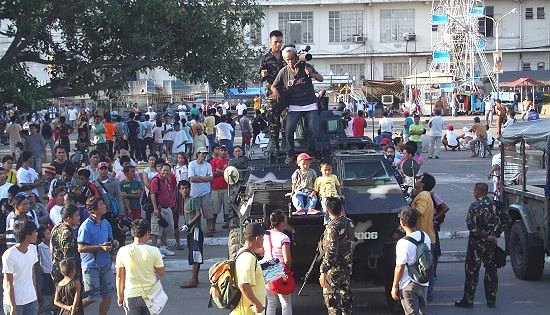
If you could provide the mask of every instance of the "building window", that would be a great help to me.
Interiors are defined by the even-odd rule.
[[[545,12],[544,7],[537,7],[537,19],[545,19]]]
[[[359,80],[364,79],[364,64],[334,64],[330,65],[330,67],[331,72],[335,75],[349,75],[350,79],[354,80],[355,81]]]
[[[494,23],[491,19],[483,17],[484,18],[479,18],[478,21],[479,33],[485,36],[486,37],[493,37],[494,35],[493,29],[494,27]],[[492,6],[488,6],[486,7],[485,8],[485,15],[489,17],[494,18],[494,7]]]
[[[405,62],[401,62],[403,63],[384,63],[383,66],[383,79],[386,80],[401,80],[401,78],[409,75],[409,63]]]
[[[280,12],[278,17],[279,23],[279,29],[284,35],[285,43],[298,44],[308,44],[313,43],[313,12]]]
[[[537,70],[541,71],[544,70],[545,70],[545,63],[543,62],[538,62],[537,65]]]
[[[525,62],[523,63],[522,64],[522,71],[530,71],[531,69],[531,64],[529,62]]]
[[[532,20],[533,18],[533,8],[526,8],[525,11],[525,19],[528,20]]]
[[[381,42],[393,42],[402,40],[404,33],[415,33],[415,9],[399,9],[395,10],[380,10],[381,37],[380,35]]]
[[[329,11],[329,43],[352,42],[354,35],[363,35],[363,11]]]

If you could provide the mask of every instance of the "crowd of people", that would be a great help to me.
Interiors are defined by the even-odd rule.
[[[124,122],[119,115],[112,121],[110,115],[96,111],[92,116],[83,106],[75,120],[56,115],[52,119],[47,115],[42,123],[31,123],[26,131],[13,116],[7,130],[10,135],[10,154],[3,156],[0,171],[0,232],[4,271],[9,281],[4,293],[5,314],[37,314],[38,310],[59,312],[63,314],[83,314],[83,309],[94,302],[99,302],[99,314],[108,314],[112,296],[117,296],[117,302],[130,314],[139,314],[145,307],[141,291],[153,286],[156,278],[164,275],[162,257],[175,255],[174,250],[183,250],[182,238],[187,240],[189,264],[193,266],[192,278],[182,284],[182,288],[197,287],[200,266],[203,262],[203,238],[215,235],[217,216],[223,216],[223,228],[227,229],[232,213],[223,172],[230,164],[246,168],[245,147],[249,150],[254,129],[244,104],[238,106],[239,121],[244,141],[243,145],[234,144],[235,122],[227,110],[205,102],[201,108],[193,107],[190,113],[179,113],[174,117],[165,115],[161,118],[149,108],[147,112],[131,111]],[[37,275],[36,285],[20,272],[29,266]],[[167,238],[176,238],[176,245],[172,250],[167,247]],[[117,273],[115,282],[111,264],[115,256]],[[77,131],[77,140],[74,147],[68,137]],[[133,236],[133,242],[125,246],[127,235]],[[201,226],[203,220],[208,228],[204,235]],[[80,155],[69,158],[72,148]],[[139,171],[138,164],[145,164],[143,171]],[[51,151],[51,160],[47,155],[48,146]]]

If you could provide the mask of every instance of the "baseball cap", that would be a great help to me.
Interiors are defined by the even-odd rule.
[[[208,153],[208,149],[205,147],[200,147],[197,149],[197,153]]]
[[[447,129],[452,131],[453,129],[454,131],[454,126],[453,125],[449,125],[447,128]]]
[[[224,145],[222,145],[218,147],[220,148],[218,149],[223,150],[227,150],[227,147]]]
[[[109,163],[105,162],[100,162],[98,165],[98,169],[101,169],[103,167],[109,168]]]
[[[30,195],[23,191],[22,191],[20,192],[19,192],[14,196],[19,197],[29,198],[30,196]]]
[[[43,166],[44,174],[56,175],[56,170],[54,166],[49,165],[44,167]]]
[[[380,145],[388,145],[390,144],[390,140],[387,138],[383,138],[382,140],[381,138]]]
[[[297,158],[297,162],[299,162],[303,160],[315,160],[315,158],[310,156],[310,155],[306,153],[302,153],[300,154],[299,154]]]
[[[246,238],[250,237],[254,237],[262,235],[270,235],[269,231],[266,231],[262,225],[258,223],[249,223],[245,228],[244,233],[244,237]]]

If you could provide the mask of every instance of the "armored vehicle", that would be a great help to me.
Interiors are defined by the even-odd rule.
[[[327,136],[319,141],[325,145],[321,149],[322,154],[311,166],[320,177],[319,166],[319,159],[331,159],[333,166],[333,171],[343,183],[344,207],[346,215],[354,221],[355,228],[354,259],[352,279],[362,281],[372,280],[377,284],[386,286],[388,302],[391,302],[390,292],[395,264],[395,243],[403,235],[399,228],[398,210],[407,204],[401,188],[394,176],[394,171],[391,165],[385,158],[379,146],[374,144],[368,137],[346,138],[340,116],[336,113],[326,111],[321,114],[320,135]],[[264,160],[259,161],[250,161],[248,170],[241,172],[242,179],[234,186],[232,201],[236,214],[231,225],[229,241],[229,256],[233,257],[243,242],[242,233],[244,226],[252,222],[264,223],[267,227],[269,215],[276,209],[282,209],[289,217],[290,235],[293,242],[291,247],[294,273],[298,277],[302,277],[308,269],[316,253],[318,242],[324,230],[323,215],[313,215],[291,216],[295,210],[286,194],[291,192],[291,175],[297,169],[297,165],[269,164]]]
[[[509,250],[514,273],[519,279],[528,280],[536,280],[541,277],[545,262],[545,254],[550,255],[550,172],[549,168],[550,156],[550,120],[539,120],[538,121],[520,122],[504,129],[501,139],[502,144],[520,144],[520,155],[517,159],[515,152],[506,152],[501,147],[501,169],[500,176],[502,184],[500,190],[502,209],[508,213],[511,219],[511,229],[509,239],[506,246]],[[534,183],[527,180],[530,176],[521,176],[532,172],[527,172],[525,150],[527,145],[546,153],[542,156],[546,159],[546,178],[544,183]],[[518,179],[514,180],[514,172],[521,174]]]

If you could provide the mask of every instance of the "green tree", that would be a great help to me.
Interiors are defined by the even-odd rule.
[[[248,25],[259,25],[263,16],[261,9],[253,0],[109,0],[0,0],[0,36],[11,43],[0,60],[0,97],[3,102],[20,102],[33,94],[36,98],[74,96],[87,94],[94,95],[100,90],[117,91],[125,86],[125,82],[135,77],[136,71],[160,67],[178,78],[192,82],[209,82],[213,88],[219,90],[235,86],[242,87],[250,78],[250,62],[257,56],[257,52],[249,49],[243,39],[243,26]],[[30,62],[46,65],[52,81],[40,87],[34,77],[30,76],[24,64]]]

